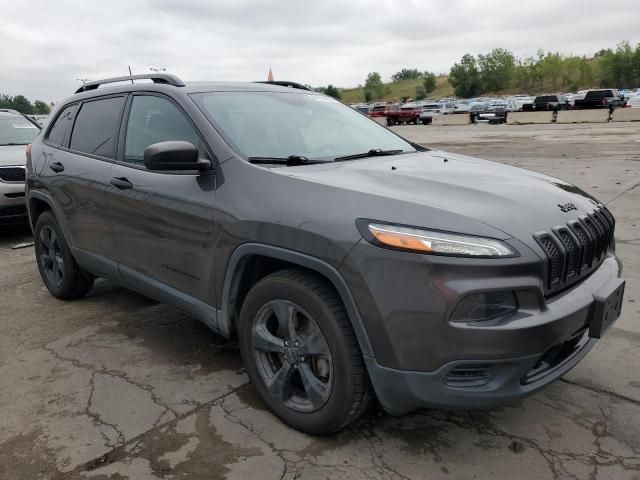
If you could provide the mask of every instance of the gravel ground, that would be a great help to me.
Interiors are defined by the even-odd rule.
[[[0,479],[80,478],[145,479],[279,478],[290,479],[348,478],[482,479],[505,478],[532,479],[563,478],[640,479],[640,152],[640,123],[591,125],[465,126],[456,127],[412,126],[395,127],[397,131],[416,142],[449,151],[474,155],[547,173],[572,182],[595,194],[617,217],[617,248],[625,263],[627,290],[622,317],[578,367],[559,381],[522,402],[489,411],[420,411],[394,419],[375,409],[340,434],[329,437],[310,437],[289,429],[267,412],[247,382],[236,346],[220,338],[183,313],[101,280],[88,298],[67,304],[48,295],[38,275],[32,248],[12,249],[12,245],[29,240],[30,232],[24,227],[0,228]]]

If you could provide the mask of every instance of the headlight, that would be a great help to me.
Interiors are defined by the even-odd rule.
[[[362,235],[372,244],[388,248],[430,254],[469,257],[491,258],[498,257],[512,257],[520,255],[512,247],[499,240],[454,233],[450,233],[378,223],[362,220],[358,220],[357,225]]]

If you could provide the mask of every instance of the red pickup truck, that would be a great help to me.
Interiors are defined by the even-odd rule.
[[[399,108],[392,112],[387,113],[387,125],[390,126],[395,125],[399,125],[405,123],[415,123],[416,125],[420,123],[420,114],[422,110],[421,106],[414,104],[404,104]]]

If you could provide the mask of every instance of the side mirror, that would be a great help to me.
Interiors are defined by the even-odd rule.
[[[182,141],[166,141],[153,144],[149,146],[145,149],[143,154],[144,164],[147,169],[153,171],[199,170],[199,171],[211,168],[211,162],[206,159],[198,159],[198,148],[190,142]]]

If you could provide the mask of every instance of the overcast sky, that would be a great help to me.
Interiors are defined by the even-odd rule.
[[[271,65],[275,77],[320,86],[332,83],[341,87],[358,86],[370,71],[379,71],[385,80],[402,67],[414,67],[439,73],[445,72],[465,53],[483,53],[495,47],[507,48],[518,56],[533,55],[540,48],[568,54],[590,55],[601,48],[614,47],[622,39],[640,43],[640,10],[637,0],[568,0],[564,1],[536,0],[293,0],[270,1],[249,0],[8,0],[3,2],[0,23],[0,93],[25,95],[32,100],[58,101],[72,93],[78,85],[76,78],[96,79],[127,74],[127,66],[131,65],[134,74],[148,72],[150,66],[164,67],[186,80],[263,80]]]

